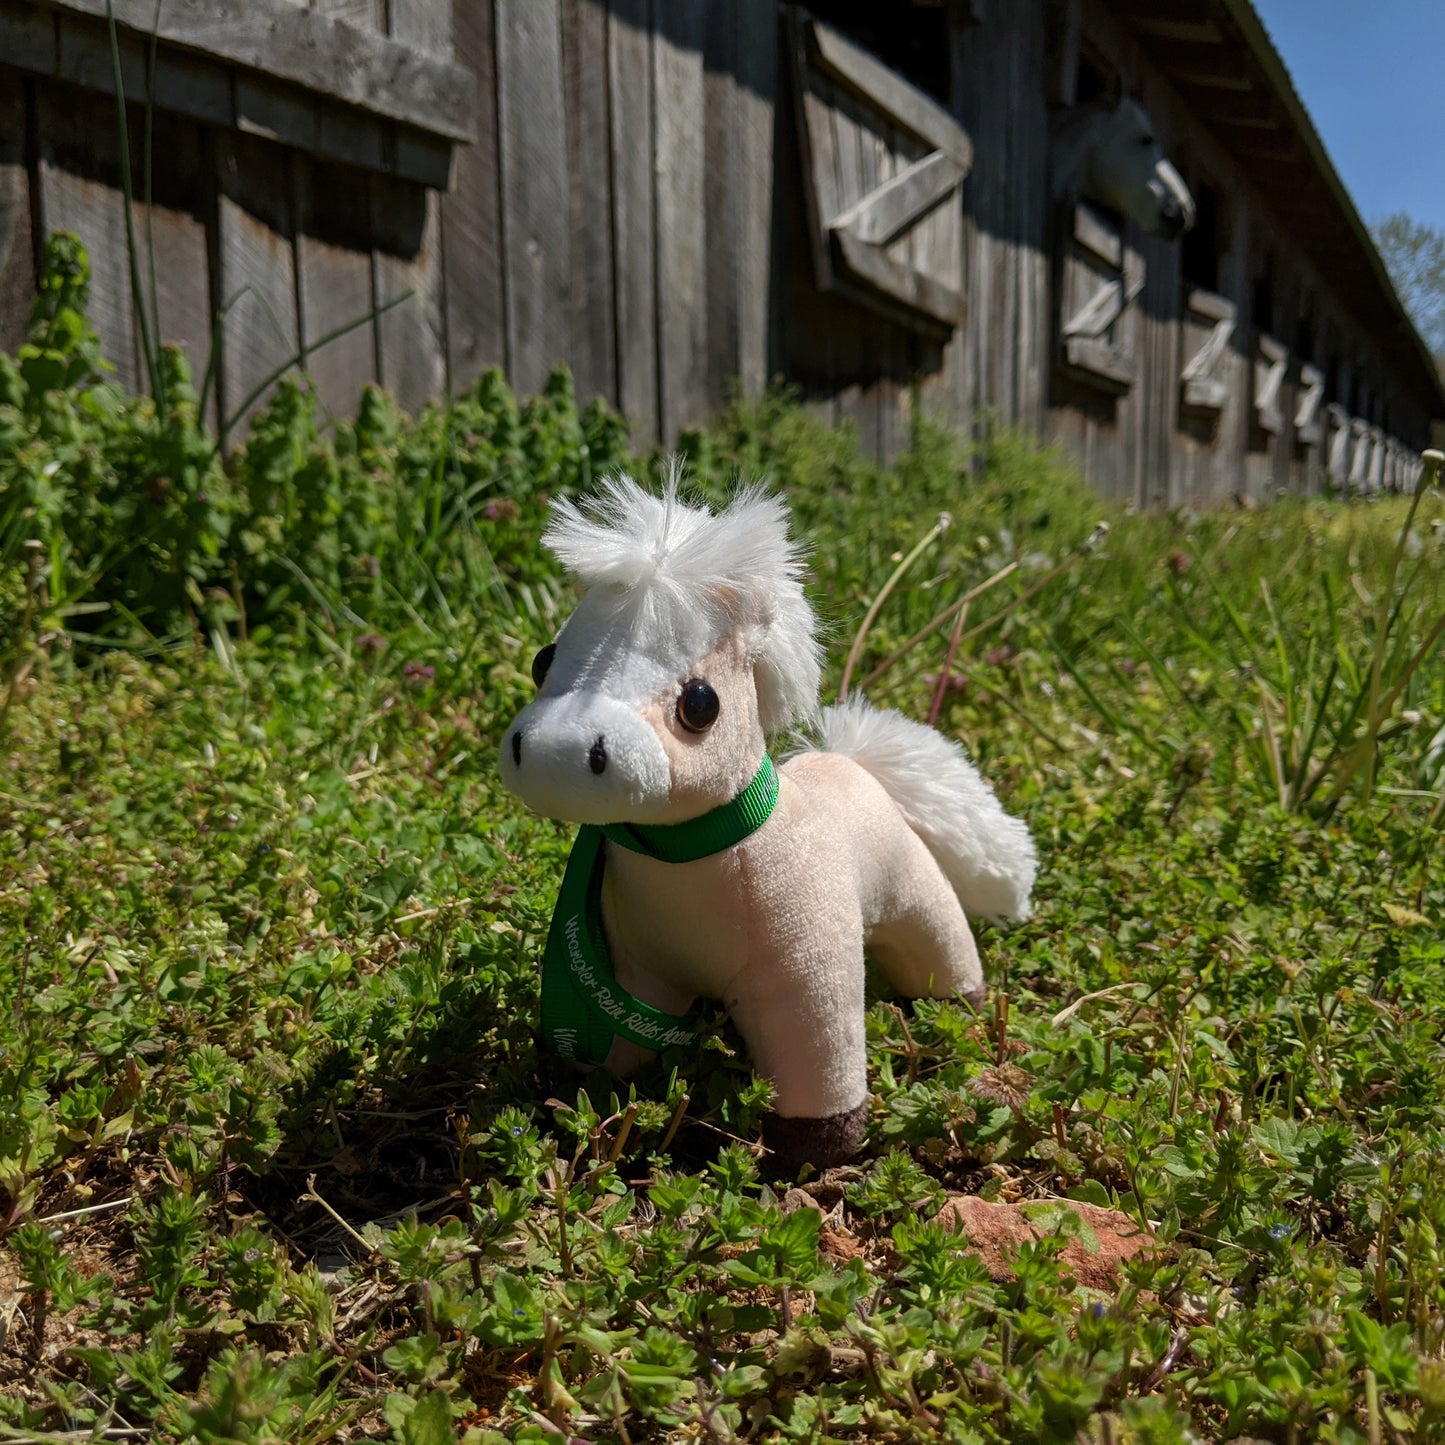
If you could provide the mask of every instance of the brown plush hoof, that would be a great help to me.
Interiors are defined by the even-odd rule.
[[[861,1143],[866,1122],[867,1100],[852,1110],[821,1118],[786,1118],[770,1113],[763,1121],[763,1141],[771,1156],[768,1164],[778,1173],[793,1176],[806,1164],[821,1170],[843,1162],[854,1154]]]

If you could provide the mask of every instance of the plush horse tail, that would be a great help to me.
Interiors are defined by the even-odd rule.
[[[961,747],[932,728],[909,720],[897,712],[878,709],[858,699],[820,710],[821,750],[846,755],[879,781],[932,854],[952,886],[967,914],[993,920],[1022,919],[1030,912],[1030,894],[1038,866],[1034,845],[1025,823],[1005,813],[989,784],[982,778]]]

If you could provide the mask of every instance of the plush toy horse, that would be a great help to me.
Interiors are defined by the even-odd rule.
[[[688,1011],[699,996],[723,1002],[776,1095],[763,1135],[783,1167],[838,1162],[860,1143],[866,1108],[864,948],[905,996],[983,998],[984,978],[965,910],[996,919],[1024,916],[1036,866],[1026,826],[1007,815],[960,749],[932,729],[855,701],[817,712],[820,652],[783,503],[755,489],[741,491],[719,515],[679,500],[675,470],[660,499],[620,475],[583,507],[559,500],[544,541],[581,584],[580,605],[532,664],[539,694],[507,730],[500,753],[504,784],[538,813],[584,824],[568,865],[543,964],[542,1020],[545,1042],[564,1058],[625,1073],[657,1050],[695,1037]],[[823,742],[774,766],[764,740],[798,721],[813,721]]]

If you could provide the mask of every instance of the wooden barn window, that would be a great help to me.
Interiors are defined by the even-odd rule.
[[[945,338],[963,321],[966,309],[962,273],[962,213],[958,190],[973,164],[970,138],[947,111],[865,49],[795,6],[789,13],[790,48],[805,176],[805,194],[817,281],[821,290],[837,291],[907,326]]]
[[[1180,260],[1182,277],[1188,287],[1211,293],[1219,292],[1222,241],[1220,197],[1217,188],[1205,182],[1194,182],[1190,188],[1196,203],[1196,222],[1183,236],[1180,243]]]
[[[1138,377],[1129,307],[1143,289],[1145,276],[1143,260],[1126,247],[1119,225],[1088,203],[1081,202],[1072,209],[1060,291],[1061,360],[1066,369],[1078,379],[1097,388],[1118,394],[1128,391]]]
[[[1225,374],[1226,364],[1236,324],[1236,308],[1233,302],[1209,290],[1197,288],[1186,292],[1181,334],[1184,356],[1181,372],[1181,406],[1184,411],[1218,418],[1229,398],[1229,389]]]
[[[909,83],[945,106],[950,102],[951,81],[949,15],[944,5],[921,3],[915,0],[880,7],[876,0],[811,0],[809,7],[812,16],[866,50]]]
[[[1262,333],[1256,336],[1255,344],[1253,404],[1255,425],[1262,432],[1274,437],[1285,430],[1285,416],[1281,403],[1281,396],[1287,368],[1289,355],[1287,348],[1273,337]]]
[[[1325,469],[1334,488],[1343,489],[1348,483],[1350,471],[1352,432],[1350,416],[1344,407],[1337,403],[1329,403],[1325,409],[1326,435],[1325,450],[1326,456]]]
[[[1314,446],[1323,439],[1323,419],[1325,388],[1325,374],[1317,367],[1307,362],[1300,367],[1300,386],[1294,422],[1297,443],[1302,446]]]

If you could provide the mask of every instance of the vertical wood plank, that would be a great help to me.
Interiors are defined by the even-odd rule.
[[[115,101],[56,85],[38,88],[36,114],[41,223],[45,234],[64,229],[79,235],[89,254],[91,269],[90,320],[99,336],[103,353],[116,368],[114,380],[134,391],[140,379],[132,302],[132,285],[126,239],[125,208],[117,143],[96,144],[96,136],[116,136]]]
[[[572,247],[571,280],[573,345],[570,358],[578,397],[601,395],[610,399],[616,395],[616,348],[611,225],[612,186],[605,159],[609,122],[606,65],[607,12],[603,0],[561,0],[561,23],[571,232],[580,242]]]
[[[355,415],[363,385],[378,378],[374,327],[368,318],[373,308],[370,196],[364,177],[350,170],[298,156],[292,159],[301,340],[305,348],[304,365],[324,410],[333,417],[347,418]],[[328,334],[355,320],[365,324],[321,345]]]
[[[553,365],[568,358],[571,349],[568,181],[558,0],[496,0],[498,106],[503,207],[504,281],[508,365],[515,388],[523,394],[540,389]]]
[[[703,127],[697,123],[704,106],[703,59],[705,0],[673,0],[656,10],[653,57],[656,122],[656,206],[659,392],[660,429],[664,443],[673,439],[681,428],[702,425],[709,415],[706,376],[706,253]]]
[[[724,399],[726,387],[738,376],[740,365],[739,306],[739,188],[734,156],[740,106],[739,85],[736,72],[740,59],[737,17],[730,6],[709,5],[705,14],[703,127],[704,131],[706,310],[706,385],[710,404],[716,408]]]
[[[152,204],[136,208],[137,239],[142,255],[141,271],[152,343],[175,342],[184,349],[198,392],[209,361],[214,310],[209,263],[208,225],[215,205],[207,146],[197,125],[163,110],[152,114]],[[131,127],[133,176],[144,175],[144,121]],[[213,390],[206,422],[214,428],[218,414]]]
[[[798,390],[804,405],[813,416],[832,424],[838,420],[832,349],[840,308],[837,297],[819,291],[815,241],[817,224],[811,176],[812,164],[802,153],[808,142],[804,126],[805,105],[800,68],[789,53],[789,63],[778,65],[779,119],[775,132],[774,193],[777,216],[774,229],[772,267],[777,281],[774,307],[769,321],[770,353],[777,367]],[[796,38],[796,28],[790,25],[783,30],[791,49]]]
[[[1050,363],[1049,348],[1050,331],[1048,269],[1049,220],[1048,207],[1048,129],[1043,80],[1047,69],[1046,25],[1042,6],[1020,7],[1022,21],[1015,84],[1017,90],[1015,176],[1030,179],[1014,186],[1018,314],[1017,420],[1038,436],[1046,424]]]
[[[453,12],[453,49],[456,60],[474,75],[480,99],[477,109],[478,139],[473,145],[458,147],[453,154],[451,185],[441,205],[449,383],[454,392],[467,389],[487,367],[506,364],[505,315],[503,296],[503,255],[497,123],[497,83],[493,0],[457,0]]]
[[[1219,427],[1220,444],[1216,456],[1213,503],[1221,506],[1245,489],[1243,460],[1247,452],[1250,427],[1251,335],[1248,320],[1252,310],[1250,245],[1251,241],[1250,213],[1243,195],[1236,195],[1232,208],[1229,249],[1220,266],[1222,292],[1235,303],[1238,322],[1231,345],[1226,372],[1228,399]]]
[[[613,187],[613,239],[617,351],[617,400],[631,424],[633,441],[643,447],[659,439],[658,343],[653,166],[655,151],[651,20],[652,0],[610,0],[607,48],[608,60],[610,139]]]
[[[778,20],[774,0],[733,0],[737,29],[735,128],[732,152],[734,173],[738,354],[738,376],[744,395],[758,395],[769,382],[769,328],[772,275],[771,251],[774,211],[774,132],[778,93]]]
[[[444,394],[446,387],[446,349],[440,249],[440,196],[429,188],[399,178],[375,175],[370,180],[374,294],[378,308],[402,296],[407,298],[376,317],[376,344],[380,380],[406,411],[415,412]]]
[[[0,352],[13,354],[25,337],[35,292],[34,248],[32,232],[30,178],[26,161],[27,122],[23,84],[18,72],[0,71]]]
[[[237,411],[271,373],[300,353],[291,190],[286,154],[277,147],[241,134],[219,134],[214,137],[219,188],[216,248],[219,297],[227,310],[223,325],[219,374],[222,421],[238,420]]]
[[[810,117],[808,139],[821,201],[820,213],[825,223],[843,212],[857,195],[860,176],[858,122],[852,111],[851,98],[831,82],[815,76],[810,83],[806,104]],[[854,305],[832,290],[825,293],[825,301],[831,303],[831,314],[826,321],[826,355],[838,422],[852,427],[863,455],[877,460],[877,396],[866,392],[859,378],[864,343],[856,325],[848,325],[843,319],[854,312]]]
[[[976,266],[977,227],[973,211],[974,180],[971,174],[964,182],[956,203],[963,214],[959,244],[960,288],[968,299],[968,312],[963,324],[944,347],[940,377],[936,386],[929,388],[930,398],[950,424],[971,433],[976,405],[974,354],[971,341],[978,323],[973,283]],[[949,27],[950,84],[949,109],[968,130],[971,102],[968,34],[972,27],[962,24],[957,16],[950,14]]]

